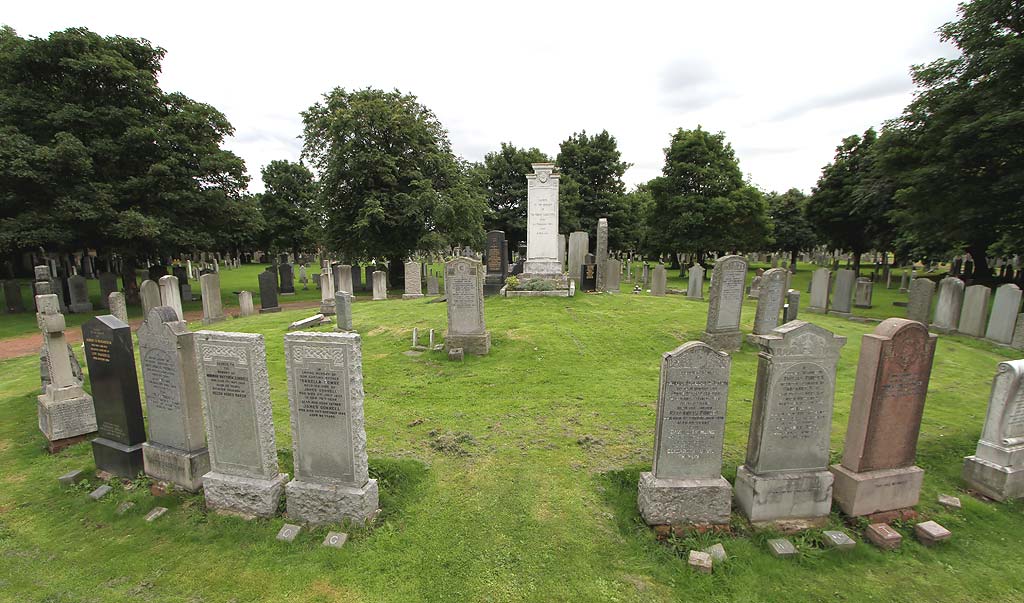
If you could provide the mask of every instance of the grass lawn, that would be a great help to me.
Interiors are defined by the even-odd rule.
[[[35,396],[40,388],[37,357],[0,361],[0,600],[53,602],[444,601],[1021,601],[1024,595],[1024,503],[982,503],[964,492],[959,478],[963,456],[973,452],[984,418],[991,379],[1000,360],[1017,357],[1017,352],[967,338],[940,336],[921,433],[917,463],[927,471],[919,512],[953,530],[953,541],[932,550],[919,545],[906,525],[902,550],[885,553],[863,542],[848,554],[821,549],[816,530],[795,538],[802,553],[797,560],[777,560],[767,553],[765,532],[753,532],[734,514],[734,537],[699,536],[663,544],[643,525],[636,508],[637,477],[651,466],[660,354],[700,335],[708,306],[679,296],[579,295],[575,298],[487,298],[485,319],[493,337],[491,355],[450,364],[440,352],[408,356],[411,327],[445,329],[445,305],[422,300],[360,301],[353,306],[354,326],[362,336],[371,473],[380,480],[382,515],[373,531],[356,531],[340,551],[320,546],[327,529],[304,531],[291,545],[274,539],[285,518],[250,521],[204,513],[201,495],[152,497],[142,481],[132,488],[120,486],[98,503],[87,499],[90,484],[62,491],[55,478],[71,469],[93,469],[90,447],[82,444],[57,455],[46,455],[36,423]],[[220,329],[262,333],[266,339],[281,471],[292,472],[283,346],[285,325],[310,313],[297,310],[220,322]],[[757,351],[747,343],[733,358],[723,473],[731,482],[744,455],[756,372]],[[801,316],[849,338],[840,359],[832,439],[833,460],[841,454],[861,337],[874,326],[806,312]],[[688,549],[722,541],[731,558],[710,576],[694,574],[685,566]],[[885,317],[899,293],[875,290],[876,307],[863,313]],[[222,272],[224,292],[237,274],[254,290],[256,268]],[[949,511],[935,503],[939,492],[961,496],[963,510]],[[171,511],[152,524],[142,518],[155,505]],[[755,304],[745,303],[742,326],[749,333]],[[797,274],[794,285],[806,292],[808,269]],[[123,516],[114,511],[126,499],[137,504]],[[669,288],[682,288],[682,279],[670,278]]]

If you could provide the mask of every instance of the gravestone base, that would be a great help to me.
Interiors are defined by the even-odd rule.
[[[330,302],[321,302],[320,307],[320,314],[327,315],[335,315],[336,311],[336,307],[335,303],[332,299]]]
[[[842,312],[834,310],[830,310],[826,313],[829,315],[833,315],[846,318],[850,317],[853,314],[850,312]]]
[[[81,303],[73,303],[68,306],[68,310],[72,313],[87,313],[93,311],[93,305],[89,302],[83,302]]]
[[[797,520],[809,522],[809,526],[820,520],[826,520],[831,510],[833,477],[828,470],[757,474],[741,465],[737,470],[735,485],[735,496],[738,507],[751,522],[783,522]]]
[[[92,441],[93,455],[97,469],[108,472],[113,475],[128,479],[135,479],[139,474],[144,472],[144,466],[142,454],[142,443],[130,446],[102,437],[98,437]]]
[[[913,507],[918,503],[925,470],[916,466],[860,472],[854,472],[838,464],[833,464],[830,469],[834,477],[833,498],[848,517],[858,517],[880,512]]]
[[[248,519],[260,517],[273,517],[277,512],[278,506],[289,476],[282,473],[271,479],[236,476],[212,471],[203,476],[203,487],[207,508],[223,514],[235,515]]]
[[[699,339],[710,346],[719,351],[726,352],[738,351],[741,348],[743,340],[743,334],[738,331],[732,331],[716,333],[702,332]]]
[[[527,279],[541,279],[564,280],[561,263],[556,259],[551,261],[531,260],[524,262],[522,274],[520,280]]]
[[[371,479],[361,488],[337,484],[323,484],[296,480],[288,483],[286,487],[287,503],[287,511],[289,518],[309,524],[336,524],[348,519],[357,525],[362,525],[375,514],[378,508],[379,490],[377,480]]]
[[[83,392],[79,385],[61,388],[48,385],[46,394],[38,396],[38,426],[48,441],[53,442],[96,432],[98,428],[92,398]]]
[[[147,442],[142,445],[142,453],[145,473],[156,480],[173,483],[177,487],[190,492],[197,492],[203,487],[203,476],[210,471],[209,453],[207,447],[191,452],[152,442]]]
[[[947,328],[938,326],[934,324],[928,325],[928,330],[935,333],[942,334],[954,334],[958,331],[954,328]]]
[[[424,294],[420,293],[421,294],[403,294],[402,297],[403,300],[416,299],[424,297]]]
[[[275,307],[267,308],[260,308],[259,311],[260,314],[281,312],[282,308],[279,306]]]
[[[208,318],[202,318],[202,324],[207,325],[226,320],[226,315],[219,315],[221,316],[216,316]]]
[[[56,454],[67,448],[86,441],[96,435],[95,432],[58,440],[48,441],[47,444],[47,451],[51,454]]]
[[[732,488],[724,478],[658,479],[650,472],[643,472],[640,477],[638,488],[638,508],[647,525],[677,524],[728,524],[731,511]]]
[[[489,353],[490,345],[490,334],[488,330],[481,334],[470,334],[456,335],[445,332],[445,345],[447,349],[462,348],[465,354],[486,355]]]
[[[962,476],[969,487],[984,495],[997,501],[1001,501],[1024,497],[1024,466],[1004,466],[973,456],[966,456]]]
[[[806,310],[807,312],[817,314],[825,314],[829,312],[826,309],[812,306],[809,306]]]

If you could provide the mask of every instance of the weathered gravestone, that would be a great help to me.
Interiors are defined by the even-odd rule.
[[[278,268],[278,272],[280,280],[278,291],[281,295],[294,295],[295,291],[294,286],[294,272],[292,264],[286,261],[282,261]]]
[[[652,296],[662,296],[666,295],[667,289],[667,273],[664,265],[660,264],[653,269],[651,276],[650,292]]]
[[[735,483],[735,498],[743,514],[755,523],[783,523],[802,527],[823,524],[831,511],[833,476],[828,470],[830,433],[833,409],[836,369],[840,351],[846,340],[814,324],[796,320],[779,327],[758,342],[761,347],[745,463],[738,468]]]
[[[161,305],[160,290],[159,285],[154,281],[146,279],[141,282],[140,289],[140,299],[144,316],[146,316],[150,310]]]
[[[91,312],[94,308],[89,300],[87,280],[83,275],[73,275],[68,280],[68,285],[70,296],[69,310],[74,313],[84,313]]]
[[[604,291],[608,293],[616,294],[620,292],[620,283],[622,268],[622,264],[620,260],[614,258],[610,258],[605,261],[604,265],[607,272],[604,283]],[[597,274],[600,279],[600,267]]]
[[[437,276],[433,274],[427,276],[427,294],[431,296],[435,296],[439,295],[439,284]]]
[[[695,263],[690,268],[688,273],[687,294],[687,299],[703,299],[703,284],[705,269],[699,264]]]
[[[20,284],[16,281],[12,280],[8,280],[3,282],[3,287],[5,299],[5,308],[7,313],[19,313],[25,311]]]
[[[484,286],[485,295],[493,295],[498,293],[505,284],[508,270],[508,259],[506,255],[505,231],[493,230],[487,233],[486,246],[486,272]]]
[[[938,292],[938,300],[931,329],[940,333],[951,333],[957,331],[964,295],[964,282],[957,277],[946,277],[939,283]]]
[[[99,436],[92,441],[93,455],[97,469],[123,478],[134,479],[144,471],[142,452],[142,445],[146,440],[131,329],[127,323],[111,315],[94,317],[81,326]]]
[[[257,334],[198,331],[194,335],[203,411],[210,454],[211,471],[202,478],[207,508],[248,518],[274,516],[289,476],[279,472],[263,336]]]
[[[721,475],[725,422],[731,358],[702,342],[689,342],[662,356],[655,439],[655,451],[652,471],[641,473],[638,489],[638,505],[642,516],[648,525],[691,523],[698,524],[728,524],[730,515],[732,492],[731,486]]]
[[[555,165],[551,163],[534,163],[532,166],[534,173],[526,175],[528,188],[527,199],[527,256],[524,265],[524,274],[529,278],[560,279],[562,271],[558,258],[557,240],[559,219],[559,175],[554,172]]]
[[[778,326],[780,313],[784,304],[788,271],[783,268],[774,268],[765,272],[762,278],[761,288],[757,304],[751,342],[755,343],[758,336],[768,334]]]
[[[281,311],[278,300],[277,279],[277,275],[273,267],[268,267],[266,270],[258,275],[258,282],[260,294],[260,313],[272,313]]]
[[[353,266],[342,264],[334,267],[337,284],[336,288],[336,292],[345,292],[350,294],[354,294],[355,290],[353,286]],[[356,266],[355,273],[358,274],[358,269]]]
[[[365,267],[364,274],[365,274],[364,285],[363,290],[371,290],[373,281],[373,273],[378,270],[375,265],[370,265]]]
[[[819,268],[813,272],[811,281],[810,300],[808,308],[808,312],[817,313],[825,313],[828,309],[829,305],[830,285],[830,271],[826,268]]]
[[[596,290],[604,292],[608,290],[606,282],[607,274],[608,270],[606,264],[609,256],[608,251],[608,222],[607,218],[599,218],[597,226],[596,237],[596,245],[595,262],[597,266],[597,275]]]
[[[1024,497],[1024,387],[1024,360],[1013,360],[999,363],[993,382],[984,426],[974,455],[966,457],[962,475],[968,486],[986,496],[1000,501]]]
[[[321,272],[318,277],[319,279],[321,296],[320,309],[320,314],[327,315],[331,315],[335,314],[334,284],[330,269],[326,267],[321,269]]]
[[[405,291],[402,296],[402,300],[423,298],[422,287],[421,264],[415,261],[409,261],[404,264],[404,279]]]
[[[483,294],[483,265],[478,261],[462,257],[458,257],[445,264],[445,290],[447,301],[448,328],[445,335],[445,345],[447,349],[462,348],[468,354],[487,355],[490,348],[490,334],[485,328]]]
[[[292,333],[285,336],[285,353],[295,472],[294,480],[286,484],[288,517],[310,524],[340,523],[345,519],[363,525],[378,509],[378,481],[369,478],[363,405],[363,383],[360,338],[356,333]]]
[[[109,300],[109,294],[118,291],[117,275],[109,272],[104,272],[99,274],[99,281],[101,305],[105,300]]]
[[[966,288],[963,300],[958,326],[958,332],[975,337],[981,337],[985,334],[991,289],[984,285],[974,285]]]
[[[1021,304],[1022,293],[1020,288],[1014,284],[1004,284],[997,289],[988,325],[986,330],[985,337],[993,341],[1004,344],[1011,344]]]
[[[150,439],[142,447],[145,473],[157,481],[165,481],[190,492],[198,491],[202,484],[203,476],[211,469],[203,421],[201,397],[196,363],[194,338],[184,321],[179,320],[171,307],[158,306],[147,314],[138,332],[139,354],[143,380]]]
[[[127,307],[124,294],[117,291],[115,291],[110,293],[106,304],[111,314],[127,324],[128,320]]]
[[[932,299],[934,295],[935,287],[934,281],[924,278],[918,278],[910,288],[909,299],[907,310],[907,318],[928,325],[931,312]]]
[[[97,430],[96,416],[91,395],[85,393],[79,380],[75,378],[68,355],[68,346],[64,332],[66,325],[64,317],[59,311],[58,296],[54,294],[36,295],[37,323],[42,332],[46,354],[49,381],[43,394],[37,396],[38,426],[48,441],[48,450],[53,453],[83,440]]]
[[[856,280],[856,286],[854,294],[854,306],[860,308],[872,308],[873,282],[870,278],[861,277]]]
[[[748,297],[754,299],[758,299],[760,295],[763,278],[763,272],[758,268],[758,273],[755,275],[750,284]]]
[[[829,313],[847,316],[851,313],[851,305],[856,277],[856,273],[852,270],[841,269],[837,271],[836,276],[834,290]]]
[[[373,301],[382,301],[387,299],[387,284],[386,280],[387,276],[386,272],[382,271],[374,271],[372,274],[373,296]]]
[[[221,297],[220,282],[218,273],[204,274],[199,278],[202,298],[203,316],[203,324],[210,324],[221,321],[225,319]]]
[[[900,318],[888,318],[871,333],[863,335],[842,460],[830,468],[834,476],[833,496],[843,512],[852,517],[912,507],[918,502],[924,471],[915,465],[917,444],[937,338],[922,323]]]
[[[727,255],[717,259],[712,273],[706,327],[700,339],[720,351],[732,351],[739,350],[743,340],[743,336],[739,329],[747,268],[747,261],[740,255]]]
[[[167,275],[160,278],[159,283],[161,301],[160,305],[171,307],[175,312],[181,321],[183,318],[183,314],[180,289],[177,278],[171,275]]]
[[[252,316],[255,312],[251,291],[240,291],[238,294],[239,312],[239,316],[242,317]]]
[[[790,322],[797,319],[799,314],[800,298],[800,291],[795,289],[789,289],[787,293],[786,302],[784,309],[783,324]]]
[[[335,328],[336,331],[352,331],[352,315],[351,311],[352,299],[352,294],[344,291],[339,291],[335,293],[335,306],[337,322]]]
[[[568,250],[567,271],[569,275],[578,275],[585,262],[585,257],[589,250],[589,237],[588,232],[576,231],[569,234]]]

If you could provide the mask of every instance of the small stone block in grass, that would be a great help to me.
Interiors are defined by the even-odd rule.
[[[101,485],[89,494],[90,499],[97,501],[107,495],[112,489],[112,487],[108,485]]]
[[[926,546],[932,546],[949,540],[951,536],[951,532],[947,529],[934,521],[925,521],[915,525],[915,535],[920,542]]]
[[[61,486],[70,486],[85,480],[86,476],[82,470],[73,470],[59,477],[58,481]]]
[[[464,357],[464,353],[463,348],[451,348],[448,352],[448,359],[451,361],[463,361]]]
[[[879,548],[885,550],[893,550],[898,549],[902,541],[902,536],[895,530],[887,524],[883,523],[874,523],[869,525],[865,531],[865,537],[873,544]]]
[[[728,558],[726,551],[721,543],[717,543],[705,549],[704,552],[710,555],[715,563],[725,562]]]
[[[938,495],[938,500],[939,504],[947,508],[954,509],[961,509],[962,505],[960,499],[954,496],[943,494]]]
[[[791,558],[797,556],[798,552],[794,545],[787,539],[780,538],[768,540],[767,544],[772,555],[778,558]]]
[[[321,545],[334,548],[342,548],[346,542],[348,537],[347,533],[333,532],[329,532]]]
[[[125,501],[117,506],[116,513],[119,515],[123,515],[135,506],[135,503],[131,501]]]
[[[287,542],[293,542],[301,530],[301,526],[290,524],[284,524],[276,536],[277,540]]]
[[[713,561],[711,555],[705,552],[694,550],[689,551],[688,564],[692,569],[700,573],[708,574],[712,573],[713,565]]]
[[[165,507],[154,507],[145,517],[146,522],[152,522],[161,517],[169,510]]]
[[[827,530],[823,532],[825,539],[825,543],[831,548],[844,551],[855,548],[856,542],[849,535],[842,531]]]

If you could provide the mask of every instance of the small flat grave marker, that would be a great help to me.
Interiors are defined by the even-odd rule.
[[[934,546],[950,539],[951,533],[949,530],[934,521],[926,521],[915,525],[915,535],[920,542],[926,546]]]
[[[451,361],[463,361],[464,355],[463,348],[450,348],[448,354],[448,359]]]
[[[335,532],[329,532],[321,545],[334,548],[342,548],[349,536],[345,533]]]
[[[73,470],[59,477],[58,480],[59,484],[63,486],[70,486],[85,480],[86,476],[82,470]]]
[[[856,542],[848,535],[842,531],[837,531],[829,530],[823,532],[826,544],[831,548],[843,551],[855,548]]]
[[[712,574],[713,562],[711,555],[705,552],[695,550],[691,550],[689,554],[688,565],[694,570],[700,573],[707,574]]]
[[[772,556],[779,558],[790,558],[798,555],[798,551],[789,540],[783,538],[769,539],[767,543]]]
[[[293,542],[300,532],[302,527],[294,524],[284,524],[278,533],[276,537],[277,540],[287,542]]]
[[[875,523],[869,525],[864,534],[871,543],[884,550],[894,550],[900,547],[902,536],[895,530],[888,525],[883,523]]]
[[[146,522],[152,522],[161,517],[169,510],[165,507],[154,507],[145,517]]]
[[[116,511],[117,515],[123,515],[135,506],[135,503],[131,501],[124,501],[117,507]]]
[[[728,558],[726,551],[721,543],[717,543],[703,550],[710,555],[715,563],[725,562]]]
[[[97,501],[107,495],[112,489],[112,487],[108,485],[101,485],[89,494],[89,497],[93,500],[97,500]]]
[[[938,494],[938,503],[944,507],[954,509],[959,509],[963,507],[959,498],[954,496],[943,494]]]

